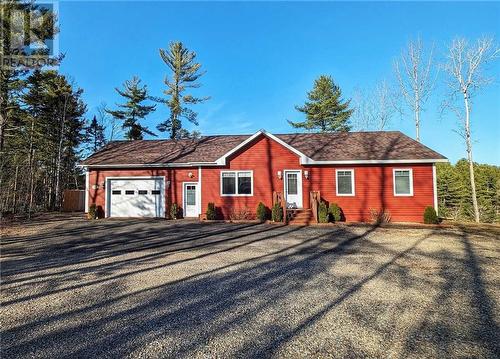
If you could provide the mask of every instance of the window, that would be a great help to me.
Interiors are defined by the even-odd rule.
[[[336,192],[337,196],[355,196],[354,173],[354,169],[349,169],[347,170],[336,170]]]
[[[393,172],[394,196],[413,196],[413,178],[411,169],[394,169]]]
[[[121,190],[112,190],[112,195],[121,195]]]
[[[160,190],[152,190],[151,193],[153,195],[160,195],[161,194]]]
[[[134,195],[135,193],[135,191],[133,190],[125,190],[125,195]]]
[[[290,195],[297,195],[298,193],[298,188],[297,173],[286,173],[287,183],[287,194]]]
[[[221,195],[226,196],[249,196],[253,195],[253,175],[252,171],[222,171],[221,174]]]
[[[186,191],[185,193],[186,197],[185,202],[186,200],[186,205],[193,206],[197,205],[196,204],[196,186],[192,185],[186,185]]]
[[[138,194],[141,195],[147,195],[148,191],[146,190],[138,190]]]

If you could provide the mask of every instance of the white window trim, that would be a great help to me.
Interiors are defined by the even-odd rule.
[[[253,174],[253,170],[225,170],[220,172],[220,196],[223,197],[248,197],[253,196],[254,178]],[[236,175],[236,191],[238,191],[238,173],[242,173],[240,172],[248,173],[248,171],[251,175],[251,193],[249,194],[237,194],[239,193],[231,194],[223,194],[223,183],[222,179],[224,173],[235,173]]]
[[[399,197],[410,197],[414,196],[413,181],[413,172],[412,168],[393,168],[393,192],[394,196]],[[409,175],[410,193],[408,194],[398,194],[397,195],[396,190],[395,171],[409,171]]]
[[[346,169],[340,169],[340,168],[335,170],[335,176],[336,192],[336,196],[355,196],[355,173],[354,169],[350,168]],[[351,172],[351,178],[352,194],[339,194],[338,187],[338,173],[339,171],[344,172]]]

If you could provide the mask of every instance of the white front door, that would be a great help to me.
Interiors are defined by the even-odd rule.
[[[284,171],[285,177],[284,175],[285,183],[285,195],[287,204],[287,208],[302,208],[303,204],[302,197],[302,178],[300,170],[293,170],[289,171]]]
[[[108,201],[108,212],[107,216],[112,217],[164,217],[164,199],[165,195],[163,178],[145,178],[135,177],[137,178],[108,179],[107,183]]]
[[[184,183],[184,189],[183,193],[184,201],[184,217],[198,217],[198,212],[197,183]]]

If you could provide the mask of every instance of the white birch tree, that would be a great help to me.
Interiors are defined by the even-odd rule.
[[[474,95],[482,88],[491,83],[494,79],[485,75],[486,65],[500,56],[500,49],[493,39],[494,38],[484,37],[472,44],[464,38],[458,38],[454,39],[449,47],[447,57],[447,61],[444,66],[445,71],[449,76],[448,86],[450,91],[449,98],[444,105],[454,111],[458,118],[460,126],[458,133],[463,137],[465,141],[469,171],[472,201],[475,221],[480,222],[480,216],[476,192],[476,185],[474,175],[474,170],[471,125],[471,113],[472,105],[471,101]],[[461,102],[463,106],[457,106],[457,101]]]
[[[428,98],[433,89],[437,73],[434,69],[433,62],[433,46],[429,51],[425,51],[422,39],[418,38],[414,41],[410,41],[407,47],[403,50],[399,59],[394,64],[394,69],[396,77],[398,81],[402,97],[407,108],[413,112],[416,131],[416,140],[420,142],[420,137],[421,113]]]

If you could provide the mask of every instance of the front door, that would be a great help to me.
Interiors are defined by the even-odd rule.
[[[184,183],[184,217],[198,217],[197,191],[197,184],[191,183]]]
[[[303,204],[302,199],[302,179],[300,170],[294,170],[292,171],[284,171],[285,175],[285,193],[287,205],[287,208],[302,208]]]

